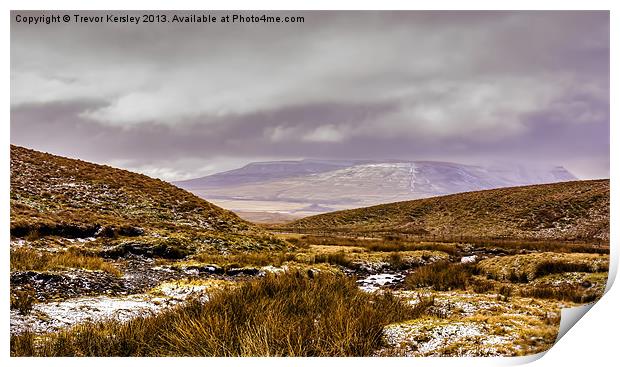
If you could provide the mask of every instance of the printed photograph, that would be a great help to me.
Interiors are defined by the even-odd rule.
[[[610,11],[49,11],[11,10],[10,20],[10,356],[253,357],[465,357],[529,356],[550,350],[557,339],[563,310],[597,302],[606,290],[610,257]]]

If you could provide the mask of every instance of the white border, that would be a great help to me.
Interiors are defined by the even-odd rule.
[[[611,10],[611,44],[618,40],[618,17],[614,15],[619,2],[599,0],[579,1],[569,0],[559,1],[547,0],[497,1],[471,0],[466,2],[457,0],[416,1],[394,0],[373,1],[367,0],[349,2],[329,0],[301,1],[269,1],[234,0],[223,2],[177,0],[173,2],[159,0],[130,2],[120,0],[79,2],[81,1],[38,1],[3,1],[6,11],[1,19],[4,48],[3,98],[5,102],[2,106],[4,119],[0,136],[5,148],[0,149],[0,159],[2,163],[0,189],[3,193],[0,229],[8,242],[9,214],[9,136],[10,60],[8,56],[10,37],[9,9],[127,9],[207,9],[220,10],[243,9],[253,10],[270,9],[296,10],[309,9],[319,10],[362,9],[370,10],[393,9],[446,10]],[[502,358],[472,358],[468,359],[452,358],[350,358],[264,359],[260,358],[212,359],[165,358],[142,360],[131,358],[94,358],[90,359],[64,358],[43,359],[23,358],[9,358],[9,321],[8,312],[9,266],[8,243],[1,256],[3,269],[2,278],[4,287],[1,297],[5,309],[2,320],[3,330],[0,334],[3,342],[5,365],[34,365],[43,364],[50,366],[80,365],[86,363],[97,365],[119,364],[124,365],[148,363],[161,366],[173,364],[194,365],[214,364],[219,365],[255,364],[260,365],[326,365],[357,364],[369,366],[384,365],[460,365],[466,364],[486,366],[522,363],[535,358],[520,359]],[[606,294],[544,357],[533,363],[537,366],[608,365],[616,360],[620,303],[620,295],[616,286]],[[619,228],[615,213],[618,206],[617,194],[618,185],[615,179],[617,172],[618,147],[611,144],[611,167],[612,205],[611,228]],[[616,270],[618,261],[617,247],[617,232],[612,230],[612,268]],[[613,92],[618,84],[618,75],[611,70],[611,102],[617,94]],[[611,65],[616,65],[618,60],[616,47],[611,47]],[[611,121],[618,121],[617,107],[611,104]],[[618,128],[611,123],[611,135],[617,139]]]

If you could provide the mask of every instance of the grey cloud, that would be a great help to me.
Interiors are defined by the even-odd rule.
[[[313,157],[332,158],[417,158],[480,162],[497,158],[520,161],[544,161],[573,168],[581,177],[603,177],[609,175],[609,12],[300,12],[307,18],[305,24],[254,25],[73,25],[29,26],[11,23],[11,142],[26,146],[138,170],[167,179],[184,178],[261,159]]]

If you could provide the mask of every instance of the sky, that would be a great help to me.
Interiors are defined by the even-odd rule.
[[[435,160],[484,165],[506,163],[563,166],[582,179],[609,177],[609,13],[592,11],[498,12],[351,12],[266,12],[270,15],[304,15],[304,23],[258,24],[181,24],[177,23],[119,24],[18,24],[16,15],[40,15],[24,11],[11,13],[11,143],[61,155],[132,170],[169,181],[194,178],[242,166],[255,161],[310,158],[333,159],[377,159]],[[200,12],[218,17],[236,12]],[[114,14],[141,14],[125,11]]]

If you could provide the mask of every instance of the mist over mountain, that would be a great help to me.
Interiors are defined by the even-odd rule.
[[[307,212],[327,211],[360,207],[370,205],[496,188],[577,180],[573,174],[561,166],[551,167],[541,167],[518,165],[495,165],[486,167],[448,162],[389,160],[321,160],[305,159],[297,161],[275,161],[251,163],[241,168],[190,180],[174,182],[176,186],[192,191],[199,196],[213,200],[230,209],[238,211],[268,211],[294,213],[302,216],[305,208],[312,208]]]

